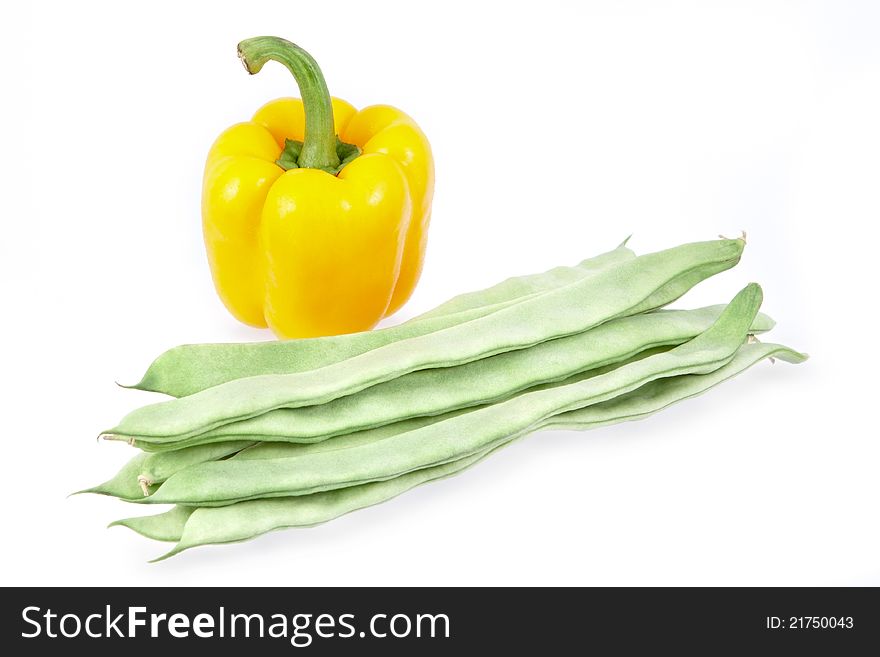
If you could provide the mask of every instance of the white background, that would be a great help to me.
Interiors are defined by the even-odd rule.
[[[141,3],[37,2],[6,8],[2,113],[2,350],[2,584],[234,584],[309,585],[352,584],[732,584],[879,584],[876,301],[880,191],[880,12],[871,2],[298,2]],[[133,382],[160,351],[183,342],[270,339],[228,317],[212,289],[200,236],[199,201],[202,160],[214,136],[273,97],[295,94],[293,82],[278,64],[249,78],[234,55],[238,40],[260,34],[284,35],[309,49],[322,64],[332,92],[359,106],[389,102],[414,115],[432,140],[438,173],[427,268],[416,294],[394,322],[427,309],[457,293],[580,259],[611,248],[629,234],[638,253],[747,229],[748,247],[740,267],[700,286],[678,305],[724,302],[751,279],[765,286],[765,310],[779,321],[773,337],[813,356],[803,367],[764,363],[730,384],[648,420],[585,434],[558,432],[535,435],[459,477],[430,485],[318,528],[275,533],[246,544],[195,550],[155,566],[145,562],[166,548],[106,523],[137,511],[115,500],[66,494],[109,477],[130,455],[130,447],[93,440],[129,410],[158,397],[117,388],[113,380]]]

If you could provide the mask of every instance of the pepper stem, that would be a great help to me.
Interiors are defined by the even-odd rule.
[[[316,61],[303,49],[291,42],[279,37],[264,36],[247,39],[238,44],[238,54],[247,71],[252,75],[258,73],[267,61],[274,60],[286,66],[296,80],[304,106],[305,124],[303,146],[297,160],[298,167],[334,170],[341,164],[337,152],[337,141],[334,128],[332,104],[326,82]]]

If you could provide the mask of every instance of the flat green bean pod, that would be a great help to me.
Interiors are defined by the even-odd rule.
[[[174,450],[138,454],[130,459],[113,478],[92,488],[81,491],[117,497],[124,500],[134,500],[152,492],[171,475],[199,463],[218,460],[230,456],[246,459],[286,457],[343,448],[377,441],[402,432],[409,431],[462,414],[471,409],[461,409],[434,416],[420,416],[335,437],[331,440],[307,443],[269,442],[256,442],[248,440],[233,440],[192,446]],[[135,482],[140,485],[141,495],[136,494]]]
[[[699,281],[735,265],[742,253],[743,240],[720,240],[685,245],[643,256],[482,317],[430,334],[398,341],[326,367],[294,374],[257,376],[231,381],[183,398],[143,407],[127,415],[118,426],[106,433],[112,438],[172,443],[209,431],[230,422],[247,419],[279,408],[291,408],[324,403],[417,370],[453,366],[587,330],[615,318],[649,311],[675,300]]]
[[[140,501],[151,503],[173,503],[207,506],[218,506],[249,499],[306,494],[388,479],[416,470],[457,460],[488,450],[536,428],[555,415],[605,401],[629,392],[656,379],[685,374],[710,373],[729,362],[743,343],[760,306],[762,295],[759,285],[750,284],[735,297],[713,325],[695,338],[668,351],[622,366],[607,373],[572,384],[529,393],[380,441],[343,450],[317,453],[294,458],[211,462],[193,466],[170,477],[153,493]]]
[[[415,471],[389,480],[309,495],[247,501],[223,507],[174,507],[170,512],[127,519],[112,523],[128,527],[145,536],[159,540],[179,542],[174,549],[159,559],[166,558],[193,547],[244,541],[273,530],[291,527],[306,527],[326,522],[346,513],[386,501],[420,484],[459,473],[482,459],[487,453],[481,453],[475,456],[440,466]],[[794,363],[802,362],[807,357],[781,345],[769,344],[749,344],[741,347],[729,363],[711,373],[702,375],[684,375],[655,381],[614,399],[555,416],[542,429],[588,430],[621,422],[643,419],[676,403],[701,394],[767,358],[777,358]],[[245,457],[246,450],[237,457]]]
[[[132,476],[136,479],[146,496],[170,476],[186,468],[199,463],[217,460],[230,456],[249,459],[286,457],[343,448],[377,441],[393,435],[425,426],[460,414],[471,409],[467,408],[432,416],[420,416],[335,437],[331,440],[307,443],[271,442],[257,442],[250,440],[233,440],[192,446],[174,450],[138,454],[125,464],[120,472],[110,480],[90,489],[81,492],[90,492],[119,497],[127,500],[135,497]],[[595,373],[601,373],[604,369],[597,369]],[[568,383],[573,381],[566,380],[560,383]],[[759,316],[756,324],[762,320]]]
[[[288,457],[346,448],[378,441],[393,435],[409,431],[457,416],[473,408],[465,408],[433,416],[420,416],[335,437],[324,441],[305,443],[296,443],[275,441],[259,442],[238,440],[186,447],[176,450],[138,454],[123,466],[119,473],[109,480],[92,488],[82,491],[107,495],[130,501],[154,492],[159,485],[173,474],[199,463],[218,460],[230,456],[237,459],[258,459]],[[570,383],[588,376],[582,375],[576,379],[566,380],[557,384],[548,384],[535,389]],[[140,484],[142,495],[136,497],[132,477]],[[589,372],[598,374],[613,368],[608,366]],[[654,350],[645,350],[644,355],[650,355]]]
[[[718,317],[725,306],[712,306],[695,310],[677,310],[659,311],[611,320],[591,330],[541,343],[531,348],[506,352],[453,367],[419,370],[321,405],[275,410],[244,421],[229,423],[204,434],[170,444],[174,448],[240,439],[294,442],[313,442],[418,416],[437,415],[453,410],[497,401],[537,385],[564,380],[583,372],[626,360],[647,349],[681,344],[707,329]],[[752,333],[772,329],[773,321],[765,315],[759,315],[751,328]],[[148,450],[162,448],[147,441],[134,440],[134,445]]]
[[[573,267],[558,267],[542,273],[512,278],[484,290],[462,294],[417,317],[397,326],[354,334],[295,340],[242,343],[181,345],[164,352],[150,366],[140,382],[128,387],[182,397],[235,379],[266,374],[286,374],[314,369],[347,359],[398,340],[424,335],[489,314],[533,295],[557,288],[634,258],[635,254],[624,243],[614,250],[586,260]]]

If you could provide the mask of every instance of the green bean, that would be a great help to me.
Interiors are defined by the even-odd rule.
[[[169,476],[192,465],[222,458],[229,455],[237,459],[260,459],[296,456],[323,451],[330,451],[378,441],[394,435],[426,426],[471,411],[470,407],[448,412],[440,415],[416,417],[335,437],[331,440],[307,443],[235,441],[212,443],[187,447],[178,450],[138,454],[122,467],[121,472],[108,481],[96,487],[82,491],[114,496],[127,500],[135,499],[131,478],[135,476],[146,496]],[[666,349],[644,351],[633,359],[646,356]],[[613,368],[609,366],[593,370],[597,375]],[[557,384],[547,384],[547,387],[574,382],[572,377]],[[546,386],[538,386],[532,389],[541,389]],[[587,375],[581,375],[577,380],[583,379]]]
[[[172,444],[172,448],[241,438],[265,441],[314,442],[419,416],[436,415],[453,410],[497,401],[534,386],[566,379],[583,372],[628,359],[644,350],[667,345],[678,345],[706,330],[718,317],[724,306],[712,306],[695,310],[665,310],[612,320],[589,331],[544,342],[531,348],[507,352],[454,367],[420,370],[321,405],[277,410],[246,420],[230,423],[206,433]],[[751,328],[752,332],[766,331],[773,327],[772,319],[760,314]],[[148,449],[157,449],[146,441],[135,441],[134,445]]]
[[[158,485],[177,472],[195,464],[220,459],[230,455],[234,458],[275,458],[281,456],[291,456],[330,450],[368,443],[456,416],[472,408],[468,407],[437,415],[408,418],[396,422],[337,436],[330,440],[306,443],[268,442],[249,440],[230,440],[186,447],[174,450],[139,454],[123,467],[122,472],[107,482],[87,491],[128,499],[132,497],[131,475],[135,468],[139,468],[136,478],[140,484],[144,495],[148,495]],[[759,316],[752,329],[761,324],[768,327],[773,321],[765,316]],[[647,349],[633,358],[649,355],[657,350]],[[547,386],[570,383],[574,381],[573,377]],[[604,367],[592,371],[597,374],[612,368]],[[535,386],[532,390],[541,389],[545,386]]]
[[[150,366],[140,382],[128,387],[182,397],[235,379],[266,374],[286,374],[315,369],[344,360],[395,341],[427,334],[495,312],[527,297],[554,289],[634,258],[635,254],[624,243],[614,250],[586,260],[573,267],[558,267],[543,273],[512,278],[484,290],[462,294],[419,316],[397,326],[366,332],[321,338],[232,344],[192,344],[175,347],[161,354]]]
[[[178,542],[174,549],[159,559],[166,558],[193,547],[244,541],[275,529],[312,526],[328,521],[349,512],[386,501],[422,483],[457,474],[482,459],[487,453],[480,453],[476,456],[439,466],[415,471],[389,480],[309,495],[247,501],[223,507],[174,507],[171,511],[156,515],[122,520],[114,524],[126,526],[149,538]],[[781,345],[769,344],[750,344],[742,347],[728,364],[708,374],[679,376],[655,381],[614,399],[556,416],[543,429],[589,430],[619,422],[643,419],[676,403],[697,396],[744,371],[760,361],[774,357],[794,363],[802,362],[806,357]],[[243,458],[247,450],[236,457]],[[311,447],[285,445],[283,447]]]
[[[451,418],[473,409],[469,407],[431,416],[419,416],[338,436],[324,441],[301,443],[271,441],[233,440],[186,447],[174,450],[138,454],[123,466],[120,472],[111,479],[93,488],[82,491],[117,497],[124,500],[133,501],[154,492],[160,484],[172,475],[190,466],[205,462],[219,460],[231,455],[236,459],[260,459],[299,456],[310,453],[335,450],[379,441],[391,436]],[[620,364],[616,363],[562,381],[534,387],[530,391],[567,384],[609,371]],[[666,350],[666,348],[646,349],[626,362]],[[135,495],[134,478],[142,491],[142,496]]]
[[[760,306],[762,295],[759,285],[750,284],[735,297],[712,326],[695,338],[666,352],[622,366],[607,373],[573,384],[527,393],[493,405],[374,443],[351,448],[284,459],[210,462],[188,468],[170,477],[153,493],[139,501],[150,503],[175,503],[211,506],[256,498],[307,494],[391,478],[416,470],[464,458],[497,446],[535,428],[557,414],[609,400],[659,378],[712,372],[730,361],[744,341]]]
[[[135,498],[131,479],[133,475],[140,484],[144,495],[150,494],[157,486],[173,474],[198,463],[216,460],[229,456],[246,459],[285,457],[338,449],[378,441],[393,435],[418,428],[459,415],[472,408],[453,410],[440,415],[414,417],[396,422],[335,437],[331,440],[307,443],[269,442],[257,442],[249,440],[233,440],[181,448],[176,450],[138,454],[122,467],[122,471],[107,482],[81,492],[91,492],[114,496],[124,499]],[[598,368],[595,373],[601,373],[607,368]],[[648,355],[653,352],[647,349],[643,354]],[[570,379],[560,383],[571,383]]]
[[[718,315],[723,306],[715,306],[693,311],[662,311],[609,322],[593,330],[593,340],[584,342],[580,334],[569,350],[576,355],[588,353],[600,345],[599,353],[614,353],[615,348],[618,356],[624,352],[649,350],[651,345],[636,337],[642,332],[627,331],[649,322],[655,327],[643,326],[645,338],[659,344],[667,341],[659,336],[668,335],[669,328],[684,329],[683,333],[675,333],[668,343],[677,344],[705,330]],[[147,458],[136,457],[140,467],[137,477],[146,496],[154,484],[161,483],[171,475],[193,464],[219,459],[242,450],[254,444],[251,440],[228,440],[244,436],[244,431],[226,438],[225,442],[208,443],[165,452],[153,452]],[[421,427],[435,420],[404,422],[405,418],[397,418],[395,423],[373,429],[352,429],[331,442],[326,449],[333,449],[376,441],[403,431]],[[323,450],[319,447],[310,449],[282,449],[270,443],[256,446],[238,455],[244,458],[261,458],[299,455]],[[115,494],[128,500],[131,496],[130,481],[113,484],[115,479],[102,485],[104,494]],[[319,411],[332,417],[347,417],[345,408],[334,407],[335,401],[320,407],[307,407],[301,410]],[[770,318],[759,313],[749,330],[753,333],[771,329],[773,323]],[[569,340],[565,338],[537,346],[531,350],[522,350],[493,357],[488,360],[520,355]],[[533,352],[523,363],[539,364],[547,360],[542,353],[553,359],[552,352]],[[344,401],[412,377],[409,375],[338,401]],[[433,386],[422,386],[414,381],[408,388],[417,391],[424,390],[432,394]],[[392,410],[398,406],[392,397],[379,404]],[[262,440],[271,439],[278,440],[279,436],[249,436],[247,438]],[[499,370],[502,379],[511,375],[511,367]],[[610,337],[615,344],[606,352],[604,348]],[[455,369],[471,367],[485,361],[478,361]],[[578,379],[570,377],[563,381],[570,384]],[[560,351],[557,360],[564,360],[565,353]],[[455,415],[447,412],[438,418],[445,418]],[[126,464],[124,472],[131,472]],[[592,363],[598,368],[603,363]],[[616,357],[605,360],[615,361]]]
[[[146,496],[155,490],[157,486],[173,474],[198,463],[221,459],[229,455],[237,459],[279,458],[339,449],[378,441],[393,435],[409,431],[459,415],[473,409],[470,407],[432,416],[421,416],[405,419],[392,423],[337,436],[330,440],[306,443],[274,442],[259,442],[247,440],[234,440],[187,447],[176,450],[139,454],[123,467],[123,472],[101,485],[83,492],[94,492],[129,499],[133,490],[130,479],[135,467],[139,468],[136,478]],[[597,374],[611,367],[595,369]],[[653,350],[645,350],[644,354],[649,355]],[[571,379],[560,383],[571,383]],[[545,386],[538,386],[533,389],[540,389]]]
[[[646,312],[677,299],[699,281],[737,264],[744,244],[742,240],[719,240],[686,245],[639,257],[602,272],[480,318],[427,335],[411,338],[374,349],[348,360],[296,374],[255,376],[231,381],[179,399],[146,406],[127,415],[118,426],[106,433],[112,438],[134,438],[156,442],[173,442],[197,435],[233,421],[243,420],[272,410],[324,403],[417,370],[453,366],[587,330],[611,319]]]

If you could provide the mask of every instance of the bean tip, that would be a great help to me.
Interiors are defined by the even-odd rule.
[[[182,551],[184,551],[177,546],[176,545],[173,549],[166,553],[154,558],[149,560],[148,563],[152,563],[151,564],[160,562],[174,556]]]

